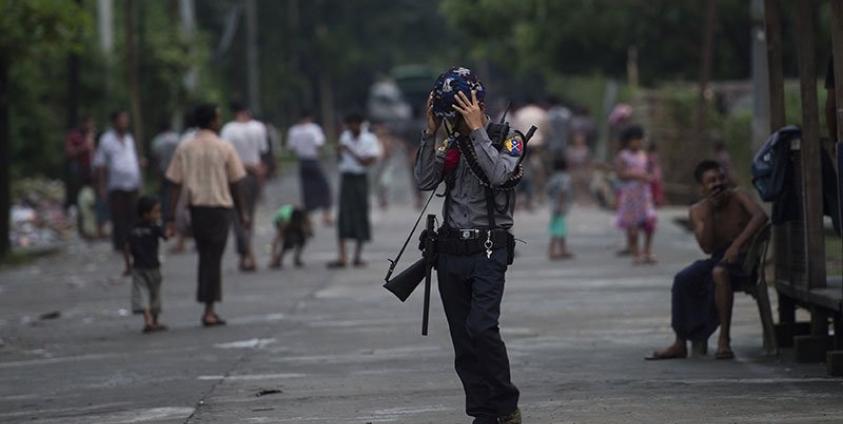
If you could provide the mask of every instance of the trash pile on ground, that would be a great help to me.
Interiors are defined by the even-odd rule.
[[[71,231],[73,226],[72,221],[65,214],[63,208],[64,186],[60,181],[39,179],[23,179],[15,182],[12,192],[12,205],[10,211],[10,241],[13,248],[30,249],[37,249],[53,247],[62,242]]]

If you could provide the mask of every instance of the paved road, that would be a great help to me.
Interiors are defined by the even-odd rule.
[[[415,213],[404,196],[389,212],[376,212],[375,240],[367,250],[370,267],[334,273],[323,268],[334,252],[334,231],[321,227],[306,253],[307,268],[238,274],[233,251],[225,262],[225,297],[220,311],[231,325],[207,330],[199,327],[200,306],[194,302],[195,256],[167,256],[165,266],[164,319],[172,330],[163,334],[141,335],[139,318],[127,315],[129,282],[119,277],[120,261],[105,245],[74,244],[63,254],[0,273],[0,422],[73,423],[465,423],[461,389],[452,367],[452,353],[440,304],[434,300],[430,337],[419,336],[421,297],[417,294],[403,305],[380,287],[386,258],[397,247]],[[669,341],[669,290],[672,273],[699,254],[689,236],[668,221],[680,211],[664,211],[655,249],[661,260],[658,266],[635,268],[612,254],[620,239],[603,211],[579,209],[573,212],[571,245],[578,255],[575,261],[554,264],[544,259],[546,212],[519,214],[518,237],[527,241],[510,271],[503,311],[503,333],[510,350],[514,379],[521,389],[525,423],[840,423],[843,416],[843,380],[827,379],[821,365],[797,366],[788,359],[766,358],[761,353],[760,328],[752,301],[743,295],[736,300],[734,340],[738,361],[720,363],[709,358],[657,363],[643,362],[643,355]],[[288,178],[269,187],[258,233],[262,251],[270,237],[269,206],[297,197],[296,184]],[[57,319],[42,320],[39,315],[58,310]]]

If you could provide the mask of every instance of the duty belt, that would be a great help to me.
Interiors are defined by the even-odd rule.
[[[442,228],[439,232],[437,242],[437,248],[439,253],[459,256],[469,256],[501,248],[506,248],[510,242],[512,236],[507,230],[501,229],[495,229],[490,231],[485,229],[460,229]]]

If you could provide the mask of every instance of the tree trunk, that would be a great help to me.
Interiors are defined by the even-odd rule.
[[[259,116],[261,112],[259,74],[258,39],[258,14],[256,0],[246,0],[245,4],[246,20],[246,31],[247,35],[246,39],[247,67],[247,87],[249,108],[252,113]]]
[[[126,42],[126,55],[127,81],[130,103],[130,111],[132,118],[132,125],[136,148],[140,157],[144,157],[144,136],[143,132],[144,124],[141,105],[140,85],[138,71],[138,57],[135,37],[136,29],[136,14],[137,9],[135,0],[126,0],[125,4],[124,19]]]
[[[10,148],[9,107],[8,76],[9,64],[2,54],[0,57],[0,258],[4,257],[8,254],[10,246],[9,240],[10,234],[9,222],[10,218],[9,214],[11,205],[10,192]]]
[[[80,59],[78,53],[72,51],[68,56],[67,67],[68,70],[66,107],[67,117],[66,125],[68,129],[77,128],[79,121],[79,98],[80,92],[79,75]],[[76,0],[77,5],[81,5],[81,0]],[[78,40],[78,34],[74,37]]]
[[[781,17],[781,12],[779,0],[765,0],[764,5],[767,54],[769,92],[769,110],[770,132],[775,131],[786,125],[786,116],[784,90],[782,34]]]
[[[75,52],[68,55],[67,68],[68,66],[67,95],[66,103],[67,111],[67,119],[66,123],[68,130],[77,127],[79,123],[79,82],[79,56]]]
[[[302,73],[299,58],[300,51],[299,28],[299,23],[300,17],[298,0],[288,0],[286,13],[287,17],[286,33],[287,53],[288,55],[285,72],[287,76],[297,75]],[[289,96],[283,103],[284,110],[283,117],[283,127],[288,127],[291,123],[296,121],[302,111],[312,107],[312,102],[308,102],[301,93],[310,91],[308,90],[302,90],[302,84],[297,83],[293,87],[296,95],[291,98],[297,98],[297,101],[291,101]]]
[[[328,140],[337,140],[338,134],[336,125],[334,97],[330,76],[327,71],[322,70],[319,75],[319,87],[321,111],[322,111],[323,125]]]

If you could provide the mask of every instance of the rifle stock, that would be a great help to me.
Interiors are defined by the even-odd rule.
[[[402,302],[406,301],[416,288],[425,280],[425,287],[422,326],[422,334],[427,336],[428,330],[430,297],[432,274],[432,270],[434,266],[435,250],[435,215],[430,214],[427,218],[427,227],[426,236],[423,241],[424,255],[418,260],[406,269],[391,279],[387,279],[383,287],[394,294]],[[393,263],[390,269],[393,269],[395,263]]]
[[[383,286],[385,288],[394,294],[402,302],[406,301],[419,284],[425,279],[426,273],[426,262],[425,258],[421,258],[396,276],[387,281]]]

